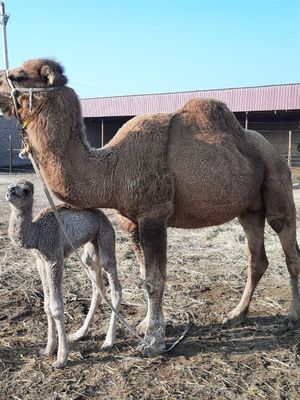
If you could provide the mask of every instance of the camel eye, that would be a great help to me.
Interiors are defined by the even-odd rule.
[[[18,82],[18,83],[23,82],[28,79],[28,77],[26,73],[24,72],[26,71],[22,71],[18,73],[18,75],[9,74],[9,79],[13,81]]]

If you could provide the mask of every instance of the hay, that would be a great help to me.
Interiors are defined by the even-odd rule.
[[[50,366],[53,360],[40,357],[38,351],[46,342],[46,319],[44,315],[42,287],[31,256],[28,252],[12,247],[7,235],[8,206],[3,198],[7,185],[21,176],[1,175],[0,184],[1,209],[0,218],[0,399],[40,400],[123,399],[287,399],[300,398],[299,382],[300,372],[296,366],[294,350],[299,340],[299,332],[287,330],[284,319],[290,302],[289,281],[281,248],[277,238],[270,229],[266,234],[266,244],[270,267],[261,282],[252,302],[249,319],[241,326],[228,330],[219,325],[223,315],[235,305],[239,299],[245,283],[246,273],[246,262],[244,236],[239,224],[235,221],[225,225],[196,231],[169,230],[169,240],[168,279],[165,298],[165,311],[167,326],[167,343],[171,344],[181,335],[189,319],[193,324],[184,341],[168,354],[150,359],[143,359],[136,349],[137,341],[119,324],[117,332],[117,344],[111,352],[101,350],[110,314],[107,305],[100,305],[88,339],[72,344],[68,367],[63,370],[55,370]],[[124,299],[120,312],[133,324],[137,324],[145,316],[146,306],[145,295],[139,276],[139,269],[127,242],[117,228],[117,255],[120,277],[124,290]],[[89,304],[90,285],[76,258],[72,256],[66,261],[64,291],[67,331],[73,331],[79,327],[83,320]],[[48,204],[36,182],[36,210]],[[33,176],[26,174],[26,178],[36,181]]]

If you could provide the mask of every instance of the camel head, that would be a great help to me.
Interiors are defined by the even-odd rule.
[[[22,180],[18,182],[19,183],[9,185],[9,186],[6,193],[6,200],[10,202],[10,204],[16,208],[20,209],[24,209],[32,207],[33,201],[34,186],[30,181]]]
[[[62,66],[53,60],[43,59],[37,59],[33,60],[29,60],[25,62],[20,67],[8,70],[8,76],[15,88],[43,88],[60,87],[64,86],[67,82]],[[10,117],[14,115],[12,104],[11,89],[6,77],[6,71],[0,71],[0,109],[6,117]],[[22,103],[22,97],[24,100],[24,95],[17,92],[17,99],[18,103]]]

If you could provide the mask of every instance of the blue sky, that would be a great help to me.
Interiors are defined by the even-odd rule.
[[[29,58],[53,58],[64,65],[70,84],[82,98],[90,97],[219,88],[300,82],[300,0],[123,0],[65,0],[37,1],[5,0],[6,12],[11,14],[7,28],[10,68],[17,66]]]

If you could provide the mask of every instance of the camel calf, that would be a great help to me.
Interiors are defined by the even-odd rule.
[[[63,266],[64,258],[70,255],[73,250],[65,239],[54,214],[51,209],[43,209],[32,221],[32,212],[34,187],[31,182],[22,180],[15,184],[10,185],[7,190],[6,199],[10,202],[11,212],[9,223],[9,235],[13,243],[19,247],[32,249],[36,259],[36,263],[42,282],[44,294],[44,309],[48,319],[48,338],[46,348],[41,350],[41,354],[49,356],[56,351],[56,341],[55,326],[58,334],[58,342],[57,359],[52,365],[57,368],[62,368],[67,365],[68,345],[65,330],[63,299],[62,294]],[[68,234],[75,248],[85,245],[82,260],[89,269],[89,273],[98,286],[104,289],[101,267],[103,267],[107,273],[110,285],[112,302],[115,308],[119,306],[122,294],[116,267],[115,248],[115,238],[114,229],[105,215],[99,210],[92,209],[88,210],[73,209],[65,205],[59,205],[58,210]],[[90,324],[94,314],[101,300],[94,282],[92,280],[92,295],[90,307],[84,323],[80,329],[69,336],[69,340],[74,341],[86,336]],[[102,348],[110,348],[115,342],[116,316],[112,313],[107,334]]]

